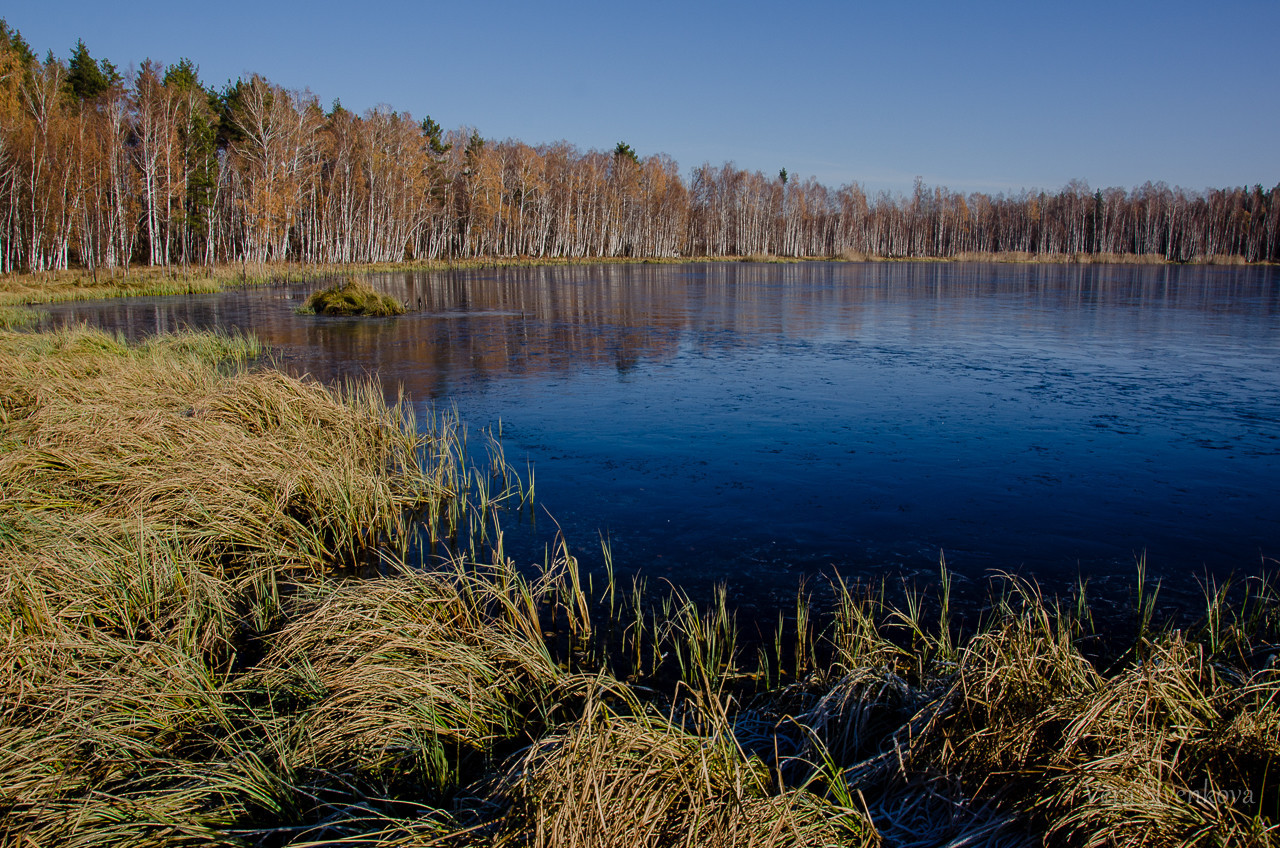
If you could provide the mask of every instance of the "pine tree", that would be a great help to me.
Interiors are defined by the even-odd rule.
[[[23,68],[29,68],[36,62],[36,56],[18,30],[9,26],[6,20],[0,18],[0,51],[15,53],[19,64]]]
[[[615,160],[628,159],[634,164],[639,165],[639,157],[635,150],[627,143],[620,141],[616,146],[613,153]]]
[[[163,80],[164,86],[178,92],[184,92],[199,89],[198,74],[199,68],[189,58],[180,58],[177,64],[171,65],[166,69]]]
[[[432,206],[438,209],[443,209],[448,193],[448,178],[445,167],[447,154],[452,150],[453,145],[443,141],[443,128],[429,116],[423,119],[420,126],[427,153],[427,177],[428,193]]]
[[[423,136],[427,141],[429,151],[433,157],[442,157],[452,149],[452,145],[443,142],[443,128],[428,115],[420,124]]]
[[[92,100],[121,81],[121,77],[113,64],[105,60],[94,62],[83,40],[78,40],[69,63],[66,79],[67,89],[73,97],[82,102]]]
[[[196,258],[196,246],[203,241],[202,262],[213,262],[211,246],[214,200],[217,182],[217,110],[219,105],[217,95],[205,89],[198,80],[199,68],[190,59],[183,58],[166,70],[163,83],[182,103],[178,131],[185,185],[183,207],[180,213],[182,261],[186,263]]]

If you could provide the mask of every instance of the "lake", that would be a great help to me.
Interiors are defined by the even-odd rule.
[[[522,561],[540,560],[558,527],[590,569],[600,568],[599,539],[608,537],[617,568],[700,591],[722,580],[740,605],[793,597],[798,579],[837,571],[848,578],[935,579],[941,554],[963,584],[977,586],[992,571],[1016,572],[1064,587],[1084,575],[1097,587],[1132,581],[1138,557],[1172,585],[1195,589],[1194,577],[1275,570],[1280,539],[1280,268],[890,263],[698,263],[400,273],[370,278],[415,310],[397,319],[302,317],[293,311],[318,284],[292,284],[189,297],[149,298],[50,306],[54,322],[87,322],[136,336],[183,327],[240,329],[257,333],[286,370],[326,380],[377,373],[390,391],[401,385],[423,415],[454,404],[471,429],[500,429],[507,461],[534,469],[538,512],[509,522],[507,547]]]

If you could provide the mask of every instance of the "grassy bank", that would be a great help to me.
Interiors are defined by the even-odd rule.
[[[177,269],[137,268],[125,273],[119,270],[112,273],[101,271],[96,275],[83,270],[54,271],[34,273],[12,273],[0,277],[0,305],[9,307],[25,305],[136,296],[207,293],[220,291],[241,278],[236,269],[221,267],[217,269],[191,269],[185,272]]]
[[[815,612],[803,591],[772,630],[748,639],[722,597],[706,606],[644,584],[584,581],[567,546],[536,571],[517,569],[503,557],[495,511],[529,501],[496,448],[475,464],[461,423],[447,415],[423,423],[368,384],[329,389],[253,365],[260,353],[252,339],[179,334],[136,345],[79,329],[55,333],[0,332],[0,834],[0,845],[498,845],[575,846],[1026,845],[1280,845],[1280,595],[1265,581],[1206,587],[1204,612],[1195,626],[1175,629],[1156,620],[1155,588],[1138,581],[1123,621],[1094,622],[1085,586],[1074,599],[1044,599],[1033,584],[1001,579],[981,615],[952,616],[945,569],[936,584],[891,603],[882,586],[833,586],[834,607]],[[424,521],[423,542],[442,554],[419,563],[412,541]]]

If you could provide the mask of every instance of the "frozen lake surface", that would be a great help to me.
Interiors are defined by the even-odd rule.
[[[539,559],[557,524],[586,565],[599,565],[599,537],[609,537],[617,567],[699,590],[724,580],[740,603],[793,595],[799,577],[837,571],[848,577],[935,577],[940,551],[962,581],[976,582],[993,569],[1034,575],[1047,583],[1130,581],[1144,551],[1151,572],[1185,588],[1198,576],[1275,570],[1280,540],[1280,269],[986,264],[708,264],[618,265],[381,275],[372,280],[416,310],[402,318],[369,320],[298,316],[292,311],[317,284],[248,289],[213,295],[53,306],[55,321],[84,321],[139,335],[182,326],[240,328],[260,335],[286,369],[326,380],[371,373],[405,390],[422,411],[454,404],[472,430],[500,425],[507,459],[520,470],[532,463],[541,513],[535,530],[516,520],[508,548],[520,559]]]

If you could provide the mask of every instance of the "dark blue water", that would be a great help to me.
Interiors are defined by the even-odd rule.
[[[55,320],[87,321],[139,334],[182,325],[248,328],[268,342],[286,368],[326,379],[371,372],[404,389],[423,410],[453,403],[473,429],[500,426],[508,462],[532,465],[541,512],[535,533],[515,520],[507,541],[518,557],[535,560],[558,526],[587,564],[598,563],[599,538],[609,538],[617,567],[695,588],[726,580],[738,599],[792,592],[799,576],[836,570],[847,576],[935,575],[940,553],[963,580],[1001,569],[1067,584],[1083,573],[1101,585],[1117,574],[1129,580],[1143,555],[1153,574],[1191,585],[1195,574],[1255,573],[1275,565],[1280,546],[1280,268],[1248,268],[815,263],[644,265],[386,275],[376,283],[418,310],[397,320],[300,317],[291,311],[313,286],[287,286],[210,295],[56,307]]]

